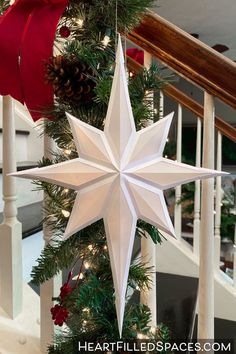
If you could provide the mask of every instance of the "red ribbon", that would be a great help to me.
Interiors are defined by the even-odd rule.
[[[133,59],[139,63],[139,64],[144,65],[144,51],[137,48],[128,48],[126,52],[127,56],[131,57]]]
[[[42,117],[42,110],[53,106],[53,89],[51,85],[45,83],[45,62],[51,57],[55,34],[59,19],[68,3],[68,0],[17,0],[4,14],[0,19],[0,95],[10,95],[22,103],[27,105],[34,122]]]

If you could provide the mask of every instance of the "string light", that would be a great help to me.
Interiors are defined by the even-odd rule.
[[[81,273],[80,272],[79,278],[81,281],[84,277],[85,276]]]
[[[82,311],[87,313],[91,311],[90,310],[89,308],[84,308]]]
[[[131,77],[135,76],[134,75],[133,72],[130,72],[129,75]]]
[[[85,262],[84,265],[85,269],[89,269],[90,268],[90,264],[87,262]]]
[[[153,335],[156,333],[156,327],[152,326],[150,330]]]
[[[169,138],[168,139],[167,137],[166,142],[169,142]]]
[[[65,149],[64,152],[65,155],[70,155],[72,151],[69,149]]]
[[[103,46],[106,47],[107,47],[110,41],[110,37],[107,35],[105,35],[103,40],[102,41]]]
[[[62,212],[62,214],[65,218],[69,218],[70,214],[70,212],[66,210],[62,210],[61,214]]]
[[[103,247],[105,251],[109,248],[105,245],[104,247]]]
[[[138,286],[136,286],[136,290],[140,291],[140,287]]]
[[[91,245],[88,246],[89,251],[92,251],[93,250],[93,246]]]
[[[142,333],[138,333],[137,336],[138,339],[144,339],[145,337]]]
[[[78,18],[80,19],[77,19],[77,24],[79,28],[82,28],[84,23],[84,20],[82,18]]]

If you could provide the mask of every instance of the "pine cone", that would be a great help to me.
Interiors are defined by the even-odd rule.
[[[92,79],[95,75],[94,71],[86,64],[78,61],[75,57],[66,57],[59,55],[60,56],[52,57],[46,65],[46,77],[45,75],[46,83],[53,84],[54,93],[56,97],[67,103],[72,104],[78,104],[88,102],[92,99],[93,95],[93,90],[95,86],[95,83]]]

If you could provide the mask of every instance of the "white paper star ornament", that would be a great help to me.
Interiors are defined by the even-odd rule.
[[[164,148],[173,115],[171,114],[151,126],[136,133],[128,89],[121,43],[119,39],[115,72],[105,125],[103,132],[67,114],[80,158],[47,167],[19,172],[15,176],[46,181],[76,190],[77,195],[64,237],[65,239],[87,226],[103,218],[105,227],[115,291],[117,316],[120,335],[122,331],[127,283],[137,221],[138,218],[150,223],[159,229],[173,236],[175,235],[163,194],[163,190],[183,183],[224,174],[220,172],[201,168],[197,168],[162,158]]]

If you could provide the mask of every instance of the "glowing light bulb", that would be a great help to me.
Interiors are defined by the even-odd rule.
[[[80,18],[77,20],[77,24],[79,28],[82,28],[84,23],[84,20]]]
[[[90,268],[90,264],[87,262],[85,262],[84,265],[85,269],[89,269]]]
[[[102,41],[103,46],[106,47],[108,46],[106,45],[108,45],[110,41],[110,37],[107,35],[105,35],[104,39]]]
[[[66,210],[62,210],[62,214],[65,218],[69,218],[70,214],[70,212]]]
[[[84,312],[88,313],[89,311],[90,313],[90,309],[88,308],[84,308],[83,311]]]
[[[156,327],[152,326],[150,330],[152,334],[155,334],[156,332]]]
[[[71,154],[71,150],[69,149],[65,149],[64,152],[65,155],[70,155]]]
[[[103,247],[105,251],[106,249],[107,251],[108,247],[106,245]]]
[[[84,277],[85,276],[81,273],[80,272],[79,278],[81,281]]]
[[[89,251],[92,251],[93,250],[93,246],[91,245],[88,246]]]

